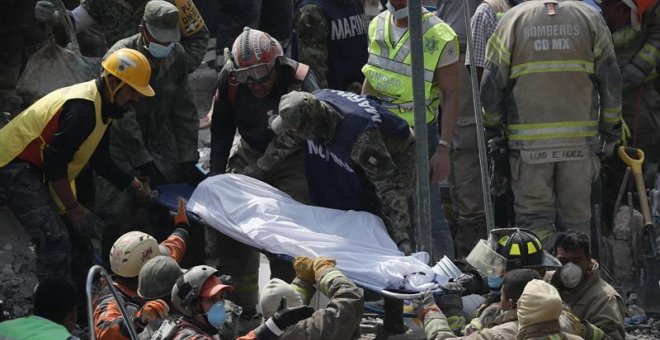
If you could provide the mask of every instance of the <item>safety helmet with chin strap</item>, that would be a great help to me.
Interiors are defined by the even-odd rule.
[[[120,88],[126,85],[131,87],[144,96],[150,97],[156,94],[149,84],[151,75],[151,65],[145,56],[137,50],[126,48],[122,48],[112,53],[102,61],[103,74],[102,75],[110,93],[110,102],[114,103],[115,97]],[[108,79],[108,75],[112,75],[122,81],[115,88],[111,88]]]

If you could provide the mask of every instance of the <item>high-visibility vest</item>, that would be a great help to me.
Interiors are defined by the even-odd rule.
[[[67,101],[74,99],[85,99],[93,102],[95,109],[95,127],[88,137],[79,147],[72,160],[68,165],[67,174],[73,189],[75,179],[82,169],[88,162],[110,123],[110,119],[104,122],[101,114],[102,100],[96,84],[96,79],[56,90],[43,97],[25,110],[0,130],[0,144],[2,148],[0,155],[0,168],[18,157],[24,160],[29,160],[34,166],[43,167],[43,151],[52,139],[56,129],[51,128],[52,124],[56,123],[53,118],[58,117],[62,107]],[[63,206],[51,188],[51,195],[59,207],[63,210]]]
[[[407,121],[409,125],[414,126],[414,117],[412,103],[413,94],[412,89],[412,73],[409,35],[409,31],[405,32],[395,44],[392,43],[390,22],[393,20],[390,11],[385,11],[371,21],[369,28],[369,57],[368,62],[362,69],[368,82],[377,92],[385,107]],[[455,33],[450,26],[429,12],[424,10],[422,17],[424,72],[424,90],[426,101],[426,122],[428,123],[434,120],[440,104],[440,99],[438,87],[434,82],[434,74],[443,50],[448,42],[455,44],[458,53],[458,41]]]

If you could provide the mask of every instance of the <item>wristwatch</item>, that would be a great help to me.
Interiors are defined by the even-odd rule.
[[[449,149],[451,149],[451,143],[444,139],[440,138],[438,141],[438,145],[444,146],[445,147]]]

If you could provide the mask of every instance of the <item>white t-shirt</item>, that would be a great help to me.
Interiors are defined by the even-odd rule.
[[[456,44],[447,43],[441,53],[439,62],[437,67],[440,68],[458,62],[459,58],[459,55]],[[394,19],[390,21],[391,42],[394,46],[408,30],[408,26],[403,28],[399,27],[394,24]],[[405,43],[409,43],[408,41]]]

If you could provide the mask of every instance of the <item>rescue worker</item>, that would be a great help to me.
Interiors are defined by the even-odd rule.
[[[427,340],[470,339],[480,340],[501,339],[513,339],[518,330],[518,325],[517,304],[526,285],[534,279],[542,279],[536,271],[529,269],[516,269],[506,273],[503,278],[501,288],[501,294],[502,298],[499,303],[499,307],[502,312],[494,319],[492,323],[477,331],[466,336],[457,336],[453,331],[447,318],[440,308],[436,303],[434,297],[429,290],[425,295],[424,300],[415,300],[415,311],[423,325]]]
[[[438,183],[447,178],[450,168],[450,153],[460,105],[459,90],[459,52],[458,39],[455,33],[449,26],[426,9],[422,9],[422,26],[424,45],[424,65],[425,73],[424,86],[429,157],[429,166],[431,174],[430,201],[432,233],[432,257],[434,261],[441,259],[443,255],[453,258],[455,254],[451,233],[445,219],[440,191]],[[365,75],[363,94],[376,96],[382,101],[384,106],[403,119],[414,129],[412,79],[407,0],[392,0],[387,3],[388,10],[383,12],[371,21],[369,28],[369,60],[362,70]]]
[[[621,71],[622,87],[623,117],[632,135],[631,144],[644,149],[646,155],[646,164],[652,163],[654,173],[660,156],[660,137],[657,132],[660,121],[660,96],[653,85],[653,79],[657,77],[656,69],[660,58],[660,6],[657,1],[642,0],[638,1],[606,0],[601,3],[602,13],[612,33],[612,37],[618,64]]]
[[[312,94],[301,92],[293,92],[283,96],[279,106],[278,115],[270,124],[277,135],[290,135],[295,138],[305,140],[305,172],[312,204],[333,209],[369,211],[381,217],[390,236],[402,252],[409,254],[413,252],[408,202],[414,182],[414,137],[405,121],[383,108],[376,100],[349,92],[328,89],[316,91]],[[262,168],[265,163],[257,164],[260,171],[266,171],[293,152],[298,152],[300,143],[282,146],[271,154],[266,154],[273,162]]]
[[[188,81],[184,48],[177,44],[180,34],[178,23],[179,10],[169,2],[160,0],[153,0],[146,3],[143,20],[140,26],[140,33],[119,41],[110,48],[110,53],[121,48],[133,48],[145,54],[155,72],[150,84],[159,91],[154,97],[135,105],[121,124],[116,124],[112,129],[113,135],[110,141],[110,150],[113,158],[124,171],[148,178],[150,185],[155,186],[171,183],[186,182],[194,185],[200,181],[202,176],[196,167],[199,156],[197,149],[198,145],[198,120],[197,111]],[[135,226],[140,226],[158,239],[164,239],[172,229],[166,230],[159,226],[167,223],[169,216],[166,209],[156,207],[146,202],[137,202],[125,192],[118,191],[101,178],[95,181],[96,189],[96,205],[99,216],[119,234],[126,232]]]
[[[556,289],[551,285],[539,279],[535,279],[528,283],[525,287],[518,301],[517,315],[518,321],[518,329],[515,338],[518,340],[530,339],[531,340],[546,340],[563,339],[570,340],[585,339],[582,337],[561,331],[559,319],[562,312],[562,301]]]
[[[67,14],[71,17],[77,33],[87,30],[95,23],[101,24],[107,47],[112,47],[120,40],[139,32],[138,27],[144,15],[146,4],[151,0],[135,0],[131,1],[113,0],[82,0],[79,5]],[[180,12],[178,23],[179,30],[182,37],[181,44],[186,52],[182,53],[188,72],[192,72],[199,67],[206,52],[210,33],[192,0],[167,0],[171,3],[175,4]],[[47,0],[38,0],[35,6],[35,16],[39,22],[53,22],[58,14],[53,4]],[[169,41],[152,41],[162,50],[168,46],[161,44]]]
[[[364,76],[361,71],[362,66],[367,62],[368,55],[367,48],[367,31],[364,18],[365,14],[363,0],[297,0],[295,6],[294,24],[299,45],[298,52],[298,60],[309,65],[318,79],[320,87],[356,92],[361,94],[361,85],[364,80]]]
[[[0,338],[9,340],[34,339],[73,339],[71,333],[76,327],[76,312],[77,298],[76,285],[68,279],[53,276],[42,280],[37,286],[33,298],[33,315],[26,317],[0,322]]]
[[[171,291],[171,301],[174,307],[181,315],[176,320],[164,322],[169,331],[164,333],[171,335],[163,339],[182,340],[204,340],[208,339],[233,340],[237,338],[235,326],[227,327],[227,323],[235,320],[235,305],[225,298],[234,288],[226,283],[215,268],[204,265],[193,267],[177,279]]]
[[[217,90],[213,105],[213,119],[211,123],[211,151],[210,168],[211,174],[235,173],[253,176],[253,165],[266,161],[264,154],[267,150],[285,142],[286,137],[274,136],[268,125],[270,115],[275,111],[282,95],[294,90],[313,91],[319,88],[317,82],[309,67],[284,56],[280,43],[266,33],[254,29],[247,28],[235,39],[232,51],[232,62],[226,64],[220,73]],[[236,288],[232,294],[232,299],[243,308],[243,317],[255,316],[258,297],[258,273],[259,253],[252,249],[209,228],[206,241],[212,243],[207,252],[219,260],[224,273],[232,276]],[[278,165],[260,176],[261,180],[285,192],[300,203],[308,203],[309,199],[304,178],[302,152],[296,152]],[[289,264],[271,255],[271,276],[290,281],[295,276]],[[237,130],[241,137],[237,145],[232,146]]]
[[[512,191],[515,197],[514,208],[517,226],[533,230],[547,246],[556,228],[560,230],[573,229],[589,231],[591,217],[590,196],[592,183],[598,176],[600,165],[597,153],[605,157],[611,154],[620,137],[621,125],[620,77],[609,32],[600,15],[587,5],[577,1],[543,1],[527,1],[511,9],[502,17],[494,35],[490,39],[486,54],[487,61],[481,84],[481,96],[484,108],[484,124],[490,135],[498,135],[503,128],[508,141]]]
[[[263,340],[272,338],[301,340],[306,339],[322,339],[335,340],[356,339],[360,337],[359,328],[364,306],[362,290],[336,268],[336,263],[334,259],[325,257],[317,257],[313,259],[305,256],[297,256],[293,263],[296,273],[296,277],[290,285],[279,279],[273,279],[263,288],[260,299],[260,304],[263,314],[263,318],[281,321],[274,317],[283,307],[294,308],[308,305],[318,288],[320,292],[329,298],[329,303],[315,312],[310,306],[309,315],[288,326],[274,322],[266,322],[238,340]],[[305,309],[301,309],[300,314],[304,313]]]
[[[456,257],[465,256],[474,247],[481,236],[487,235],[481,178],[474,109],[470,74],[467,68],[460,66],[466,63],[467,37],[465,14],[465,6],[468,6],[468,12],[473,14],[480,0],[461,1],[453,0],[439,0],[436,5],[437,10],[436,15],[442,20],[451,26],[457,35],[459,43],[459,55],[460,97],[457,123],[452,146],[450,153],[451,167],[448,179],[453,211],[451,220],[454,228],[454,245]]]
[[[616,290],[601,278],[598,262],[590,257],[590,241],[585,233],[570,231],[556,236],[554,251],[557,258],[564,266],[555,272],[549,272],[546,277],[558,290],[562,299],[576,316],[589,322],[600,328],[609,339],[625,339],[624,321],[625,309],[623,300]]]
[[[72,183],[82,169],[88,162],[97,173],[122,190],[131,187],[127,192],[140,198],[148,197],[150,191],[147,185],[131,175],[119,169],[110,156],[108,149],[109,135],[106,131],[112,121],[121,117],[128,106],[138,101],[143,96],[153,96],[155,91],[149,86],[150,68],[147,60],[138,50],[122,49],[111,54],[102,64],[103,72],[99,78],[53,91],[33,104],[0,130],[0,141],[3,151],[0,155],[0,196],[6,197],[6,203],[36,245],[36,274],[40,280],[53,275],[67,277],[71,274],[72,254],[71,237],[75,236],[80,243],[76,250],[86,249],[90,258],[100,256],[100,246],[103,223],[98,217],[78,203]],[[71,224],[71,235],[61,217]],[[87,273],[88,266],[82,270]],[[83,259],[75,258],[76,262]]]
[[[272,121],[272,130],[281,136],[292,135],[291,145],[280,145],[265,156],[270,162],[257,163],[258,172],[267,171],[293,152],[297,152],[299,144],[296,139],[305,139],[305,171],[312,204],[333,209],[370,211],[382,218],[389,235],[404,254],[412,254],[413,246],[409,204],[414,186],[414,137],[405,121],[385,109],[375,99],[337,90],[319,90],[311,94],[295,92],[283,96],[279,106],[279,115]],[[387,331],[401,334],[404,330],[402,314],[402,301],[385,298],[386,312],[385,324]]]
[[[470,21],[473,40],[473,49],[466,53],[465,65],[469,66],[471,57],[469,53],[473,53],[478,79],[480,82],[486,65],[486,49],[490,38],[493,34],[500,18],[512,7],[522,1],[496,0],[488,0],[480,3],[476,9]]]

